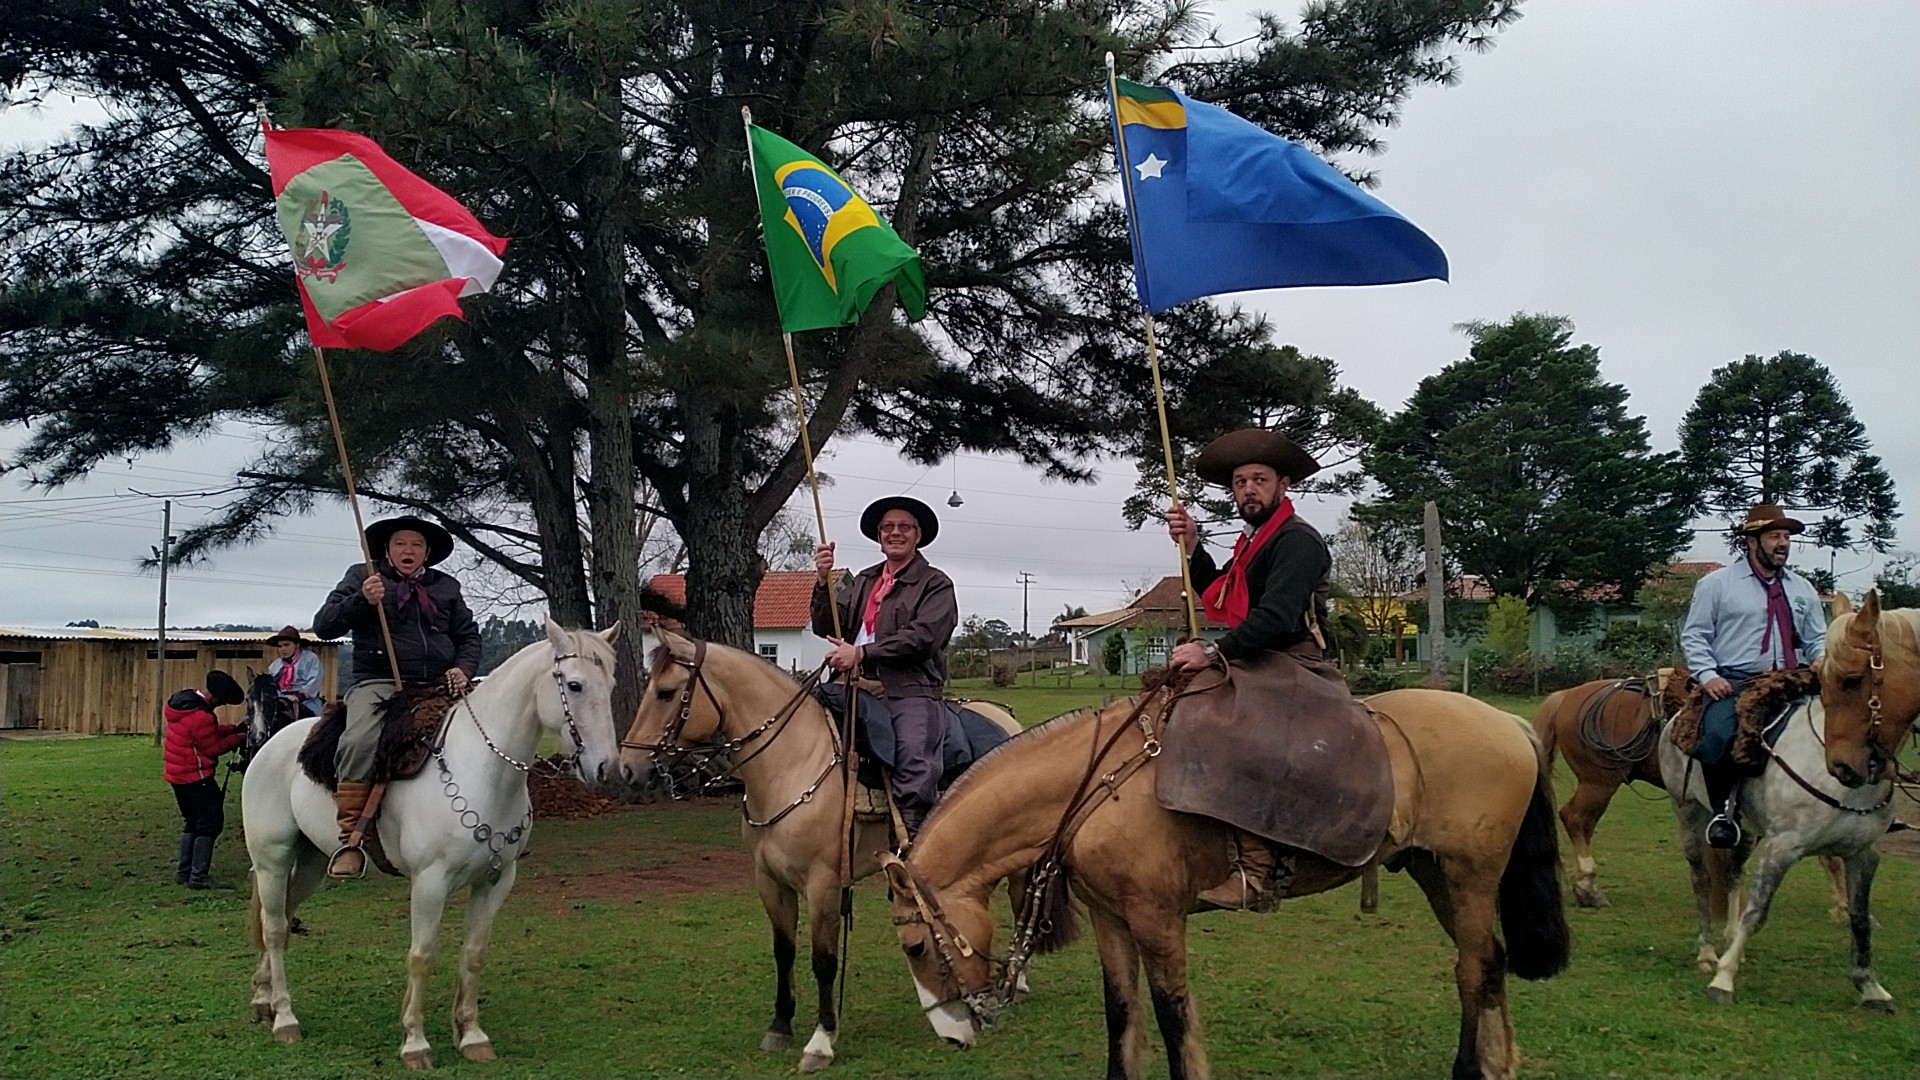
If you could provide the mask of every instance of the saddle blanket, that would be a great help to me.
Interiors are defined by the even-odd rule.
[[[978,759],[1010,737],[990,719],[954,701],[944,701],[948,721],[943,747],[943,768],[939,785],[943,790]],[[884,700],[872,694],[863,692],[858,695],[860,722],[857,731],[857,748],[860,753],[861,783],[877,788],[885,786],[879,769],[892,769],[897,753],[890,711]],[[811,693],[836,719],[845,715],[845,687],[837,683],[817,685]]]
[[[456,705],[456,700],[439,687],[410,687],[378,705],[382,713],[382,726],[371,783],[406,779],[418,774],[430,758],[434,743],[449,711]],[[331,791],[337,790],[336,759],[338,743],[345,729],[345,705],[340,700],[328,703],[297,756],[307,777]]]
[[[1302,849],[1342,866],[1357,867],[1370,861],[1386,833],[1393,806],[1393,779],[1384,739],[1372,716],[1351,697],[1336,666],[1320,658],[1299,653],[1274,653],[1200,673],[1172,706],[1156,765],[1156,796],[1167,809],[1215,818],[1281,845]]]

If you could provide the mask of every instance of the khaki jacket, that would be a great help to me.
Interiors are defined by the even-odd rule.
[[[952,581],[917,552],[910,563],[896,574],[893,587],[881,601],[872,642],[862,647],[862,674],[881,682],[886,697],[940,697],[947,679],[946,648],[958,623],[957,604]],[[882,562],[841,580],[837,598],[844,641],[852,641],[859,635],[858,620],[885,566]],[[816,582],[810,601],[812,630],[824,638],[834,633],[827,586]]]

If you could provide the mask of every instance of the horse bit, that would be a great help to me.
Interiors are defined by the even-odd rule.
[[[497,882],[503,870],[503,851],[518,844],[532,824],[531,799],[521,822],[509,830],[498,830],[485,821],[460,791],[444,756],[445,735],[451,724],[451,710],[448,721],[432,749],[443,790],[462,827],[471,830],[474,841],[488,848],[490,881]],[[558,776],[577,767],[586,749],[574,715],[564,673],[559,666],[563,660],[583,658],[579,652],[556,653],[550,673],[559,694],[567,731],[574,745],[573,753],[551,764],[552,775]],[[467,699],[470,689],[459,694],[456,706],[465,705],[466,711],[490,751],[523,774],[531,775],[534,762],[520,762],[502,751],[485,730]],[[586,657],[597,666],[604,666],[598,658]]]

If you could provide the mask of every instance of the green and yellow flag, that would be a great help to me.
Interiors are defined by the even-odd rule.
[[[794,332],[856,323],[876,293],[889,281],[897,284],[900,301],[913,322],[925,316],[927,290],[919,256],[833,170],[794,144],[758,126],[748,125],[763,231],[783,331]]]

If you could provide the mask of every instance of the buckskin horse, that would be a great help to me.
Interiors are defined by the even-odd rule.
[[[1013,1000],[1012,985],[1030,955],[1062,946],[1074,930],[1064,882],[1086,905],[1097,936],[1108,1019],[1108,1077],[1140,1077],[1145,1010],[1137,988],[1142,965],[1174,1080],[1210,1075],[1188,982],[1185,924],[1199,892],[1228,878],[1232,831],[1218,821],[1164,810],[1155,796],[1154,774],[1167,690],[1105,707],[1056,718],[996,748],[955,784],[929,818],[907,857],[886,860],[894,922],[926,1014],[938,1035],[964,1047]],[[1511,1078],[1518,1062],[1504,977],[1547,978],[1564,969],[1571,947],[1562,903],[1551,784],[1537,743],[1522,720],[1461,694],[1412,688],[1367,699],[1382,728],[1394,783],[1394,807],[1377,859],[1415,879],[1458,951],[1455,975],[1461,1013],[1454,1077]],[[1031,865],[1033,873],[1006,957],[992,955],[996,927],[985,902],[995,882]],[[1282,850],[1292,874],[1276,884],[1284,897],[1327,891],[1361,874],[1300,850]]]
[[[1747,837],[1730,855],[1730,878],[1736,892],[1750,859],[1754,865],[1745,894],[1729,924],[1725,950],[1715,954],[1707,902],[1700,898],[1699,967],[1715,974],[1706,991],[1709,1000],[1722,1005],[1734,1001],[1735,982],[1747,945],[1765,922],[1773,898],[1787,870],[1807,855],[1835,856],[1843,867],[1852,954],[1850,976],[1862,1006],[1873,1012],[1893,1013],[1893,998],[1877,980],[1872,966],[1870,893],[1879,862],[1878,843],[1892,821],[1893,778],[1887,774],[1898,741],[1885,738],[1900,722],[1887,720],[1887,702],[1905,709],[1909,726],[1916,703],[1908,682],[1880,679],[1881,693],[1867,691],[1877,670],[1884,677],[1887,637],[1898,640],[1911,619],[1884,619],[1872,594],[1856,618],[1844,596],[1836,598],[1827,638],[1829,654],[1820,675],[1820,696],[1791,706],[1769,725],[1778,737],[1764,752],[1765,770],[1743,782],[1736,807]],[[1670,740],[1662,738],[1659,750],[1698,896],[1702,880],[1703,833],[1711,812],[1701,778]],[[1831,691],[1842,726],[1834,728],[1824,702]]]
[[[842,844],[847,842],[847,808],[838,731],[826,711],[803,687],[764,659],[735,649],[656,629],[662,644],[650,661],[648,689],[623,744],[622,767],[629,781],[645,776],[655,762],[697,750],[717,750],[733,757],[733,771],[744,784],[742,836],[753,862],[755,886],[772,927],[776,983],[774,1016],[760,1044],[763,1052],[789,1048],[796,1005],[793,988],[799,898],[805,896],[809,919],[812,971],[818,988],[818,1020],[800,1061],[801,1072],[816,1071],[832,1064],[838,1020],[833,998],[839,955]],[[892,847],[887,818],[859,813],[853,817],[850,857],[852,878],[864,878],[878,869],[877,854]],[[1012,715],[986,702],[967,705],[1011,735],[1021,730]]]
[[[617,739],[610,703],[618,625],[604,632],[568,631],[548,620],[546,637],[511,656],[454,706],[434,764],[414,778],[390,782],[380,810],[380,837],[385,857],[411,880],[411,945],[407,957],[401,1056],[411,1070],[434,1065],[423,1027],[425,995],[446,900],[455,889],[470,888],[452,1019],[456,1044],[468,1061],[492,1060],[492,1042],[478,1024],[478,985],[494,917],[511,889],[532,822],[526,778],[543,732],[555,735],[584,781],[610,779],[617,764]],[[250,765],[243,790],[245,834],[255,880],[249,928],[258,959],[253,979],[253,1021],[270,1024],[275,1041],[298,1042],[302,1031],[290,1003],[284,961],[291,915],[325,880],[329,854],[338,846],[334,802],[328,790],[305,775],[297,756],[318,718],[297,721],[263,746]]]

